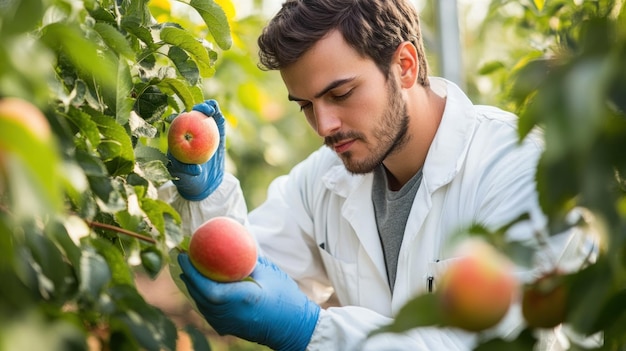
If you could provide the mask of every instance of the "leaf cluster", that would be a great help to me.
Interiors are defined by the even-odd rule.
[[[208,33],[189,29],[173,21],[159,22],[152,13],[167,11],[146,1],[112,0],[62,1],[25,0],[8,2],[0,6],[0,98],[14,96],[32,102],[44,112],[54,132],[53,142],[45,143],[33,137],[25,127],[2,125],[2,138],[10,148],[2,157],[3,170],[0,180],[0,302],[0,350],[28,349],[81,350],[98,345],[102,349],[125,350],[176,350],[178,328],[168,316],[144,300],[135,287],[134,273],[140,268],[154,279],[170,260],[170,251],[185,241],[180,215],[169,205],[158,198],[158,187],[170,180],[162,137],[167,130],[171,117],[204,100],[202,81],[214,75],[218,49],[225,50],[231,47],[230,27],[223,9],[212,0],[195,0],[183,3],[200,16]],[[209,349],[208,341],[194,328],[185,328],[197,350]]]

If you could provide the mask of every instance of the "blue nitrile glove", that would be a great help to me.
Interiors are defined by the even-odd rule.
[[[218,147],[214,155],[205,164],[189,164],[178,161],[168,150],[167,156],[170,161],[167,167],[171,175],[175,178],[173,182],[176,186],[178,191],[183,198],[192,201],[198,201],[206,198],[217,189],[223,180],[225,157],[225,120],[219,109],[218,103],[214,100],[206,100],[205,102],[195,105],[193,109],[215,119],[219,131],[220,139]]]
[[[309,299],[289,276],[266,258],[260,256],[251,277],[255,280],[229,283],[219,283],[206,278],[193,267],[187,254],[182,253],[177,257],[182,270],[181,278],[187,287],[190,295],[195,301],[198,309],[210,325],[221,335],[232,335],[267,346],[275,350],[301,351],[307,347],[318,320],[320,307]]]

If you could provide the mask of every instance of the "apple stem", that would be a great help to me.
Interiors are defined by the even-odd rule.
[[[250,276],[249,276],[245,278],[241,281],[247,281],[251,282],[255,284],[260,288],[262,288],[262,286],[255,280]]]

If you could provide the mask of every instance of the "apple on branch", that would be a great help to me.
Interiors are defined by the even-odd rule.
[[[529,327],[536,328],[552,328],[564,322],[566,318],[567,308],[568,287],[565,280],[565,275],[556,270],[542,275],[534,281],[524,286],[522,301],[522,313]]]
[[[475,332],[481,331],[495,326],[506,314],[515,296],[518,285],[517,279],[513,274],[513,265],[510,260],[485,241],[477,238],[469,238],[457,248],[456,253],[460,258],[450,265],[443,275],[436,291],[444,320],[447,325]]]
[[[220,282],[229,282],[240,281],[248,277],[255,267],[257,260],[257,246],[255,240],[244,225],[229,217],[219,216],[208,220],[195,230],[189,243],[188,253],[191,262],[198,271],[208,278]]]
[[[218,128],[214,119],[198,111],[194,110],[182,113],[175,118],[171,124],[168,133],[168,147],[171,154],[178,160],[184,163],[193,164],[202,164],[208,161],[215,153],[219,145],[220,137]]]

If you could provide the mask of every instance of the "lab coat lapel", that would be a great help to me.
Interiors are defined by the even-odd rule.
[[[326,177],[326,186],[335,193],[346,198],[342,208],[342,216],[350,225],[353,229],[366,254],[373,263],[381,277],[386,280],[386,275],[385,264],[381,245],[376,223],[371,195],[373,179],[373,174],[359,175],[352,175],[341,165],[334,168]]]

